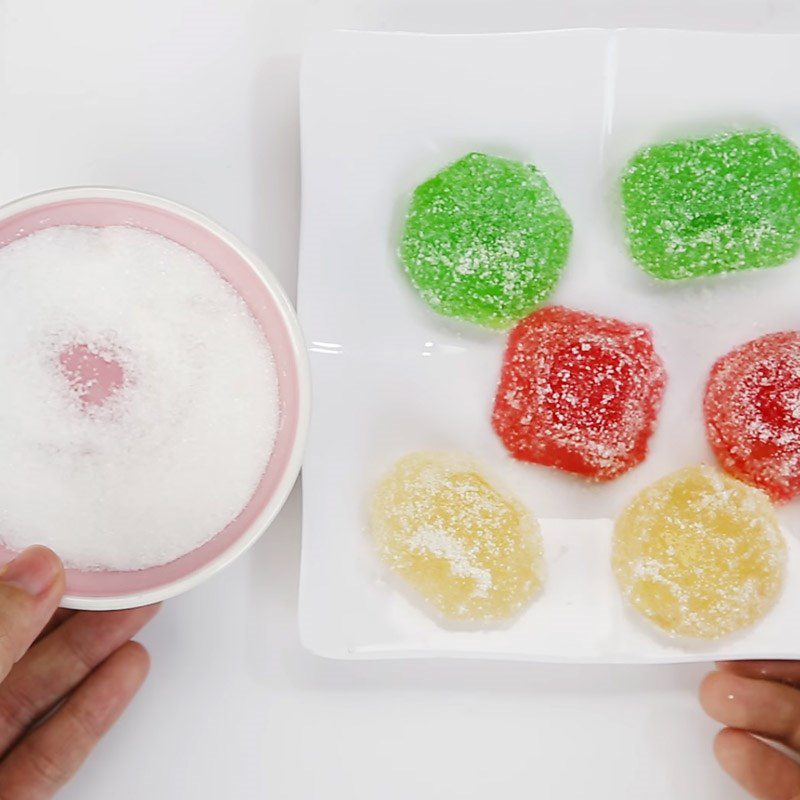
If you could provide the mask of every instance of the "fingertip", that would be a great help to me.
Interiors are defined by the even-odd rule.
[[[139,683],[143,682],[149,673],[151,664],[151,658],[148,650],[140,643],[136,641],[129,641],[117,652],[123,655],[126,660],[129,671],[139,679]]]
[[[717,668],[721,671],[747,678],[777,682],[800,688],[800,661],[789,659],[781,660],[743,660],[724,662],[719,662]]]
[[[20,589],[29,595],[36,598],[62,596],[64,591],[65,577],[63,565],[58,556],[49,548],[39,545],[34,545],[25,549],[0,568],[0,580],[3,584],[16,589]]]
[[[27,550],[35,552],[35,557],[42,565],[41,569],[48,572],[53,576],[50,584],[46,591],[47,597],[59,604],[66,590],[66,572],[62,561],[58,555],[48,547],[41,545],[34,545]]]
[[[124,698],[125,705],[136,694],[147,677],[149,673],[151,661],[149,653],[141,643],[134,641],[128,641],[109,657],[100,668],[101,672],[109,676],[113,675],[118,689],[119,695]]]
[[[725,757],[731,750],[740,747],[742,737],[750,736],[745,732],[737,728],[724,727],[715,734],[714,741],[714,749],[715,755],[719,758],[720,756]]]
[[[127,651],[128,653],[127,657],[141,663],[146,667],[149,668],[150,658],[149,652],[143,644],[137,641],[131,640],[123,646]]]
[[[764,663],[750,660],[731,660],[729,661],[721,661],[715,662],[715,667],[719,672],[746,677],[766,677],[766,671],[758,666]]]
[[[742,703],[747,703],[747,689],[750,682],[746,679],[728,672],[712,672],[703,679],[700,689],[700,703],[706,714],[716,721],[726,725],[731,725],[735,726],[741,722],[742,714]]]
[[[60,565],[62,564],[61,560],[55,551],[45,545],[39,544],[34,544],[25,549],[29,551],[41,553],[43,557],[47,557],[55,561]]]
[[[708,703],[716,694],[716,689],[720,673],[716,672],[710,672],[704,676],[700,684],[698,692],[701,705],[704,710],[709,713]]]
[[[47,563],[54,572],[64,572],[63,564],[56,552],[44,545],[34,544],[24,549],[20,554],[20,556],[24,554],[40,559]]]
[[[58,594],[59,598],[65,593],[66,583],[66,573],[64,565],[61,559],[54,551],[47,547],[42,545],[34,545],[32,549],[36,549],[40,553],[40,557],[43,561],[47,561],[51,570],[55,573],[54,588],[58,588]]]
[[[724,770],[730,773],[740,762],[742,750],[748,744],[746,740],[751,737],[745,732],[738,729],[726,727],[719,731],[714,738],[713,749],[716,760]]]

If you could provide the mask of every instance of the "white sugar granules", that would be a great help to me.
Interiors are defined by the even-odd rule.
[[[243,301],[204,259],[166,238],[137,228],[60,226],[39,231],[0,249],[0,538],[15,551],[35,542],[52,547],[69,566],[134,570],[165,563],[200,546],[234,519],[253,494],[271,453],[279,420],[277,380],[269,345]]]
[[[474,580],[476,585],[474,597],[487,597],[493,585],[491,571],[480,566],[477,561],[478,547],[474,548],[474,552],[469,552],[462,540],[442,529],[424,527],[414,533],[408,540],[408,546],[411,551],[419,553],[429,553],[448,562],[451,572],[456,577],[470,578]]]

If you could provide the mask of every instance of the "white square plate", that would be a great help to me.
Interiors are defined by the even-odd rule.
[[[333,657],[464,656],[603,663],[685,661],[727,657],[800,655],[800,551],[791,532],[800,520],[797,504],[781,511],[790,545],[787,587],[776,609],[752,630],[713,644],[681,645],[655,633],[623,608],[608,565],[612,520],[642,486],[685,464],[711,460],[701,422],[702,387],[712,362],[731,347],[765,332],[799,326],[800,264],[681,286],[658,285],[634,266],[625,254],[615,192],[619,173],[630,154],[649,142],[743,125],[773,126],[800,143],[800,103],[796,102],[795,77],[800,71],[800,37],[641,31],[580,30],[501,35],[451,36],[339,33],[315,37],[306,53],[302,74],[303,207],[299,307],[312,361],[314,410],[303,474],[304,500],[300,622],[303,643],[314,652]],[[569,265],[551,301],[650,325],[671,379],[648,460],[612,484],[594,486],[552,470],[511,460],[488,423],[506,337],[436,317],[415,295],[397,262],[396,248],[405,208],[413,188],[441,167],[472,150],[531,161],[543,170],[570,214],[575,230]],[[459,450],[475,455],[541,518],[549,577],[543,595],[509,628],[482,631],[445,630],[396,590],[373,555],[365,528],[365,504],[374,482],[400,455],[419,449]]]

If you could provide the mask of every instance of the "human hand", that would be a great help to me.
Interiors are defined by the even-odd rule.
[[[44,547],[31,547],[0,571],[0,800],[48,800],[72,776],[98,741],[116,720],[141,685],[149,669],[149,656],[144,648],[130,639],[156,614],[157,606],[114,612],[74,612],[56,608],[64,592],[64,571],[58,558]]]
[[[706,676],[701,686],[700,697],[704,709],[712,718],[726,726],[717,736],[714,747],[717,759],[725,770],[758,800],[800,800],[800,763],[755,736],[763,737],[781,744],[796,754],[800,754],[800,661],[745,661],[717,663],[717,671]]]

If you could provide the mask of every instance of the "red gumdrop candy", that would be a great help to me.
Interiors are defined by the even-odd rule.
[[[708,440],[722,467],[731,474],[766,491],[774,501],[786,502],[800,493],[800,332],[779,332],[750,341],[721,357],[712,368],[705,393],[704,412]]]
[[[554,305],[538,310],[519,322],[510,332],[492,417],[493,427],[511,454],[517,459],[553,467],[600,481],[614,479],[645,460],[648,439],[653,431],[666,382],[664,366],[654,349],[649,328]]]

